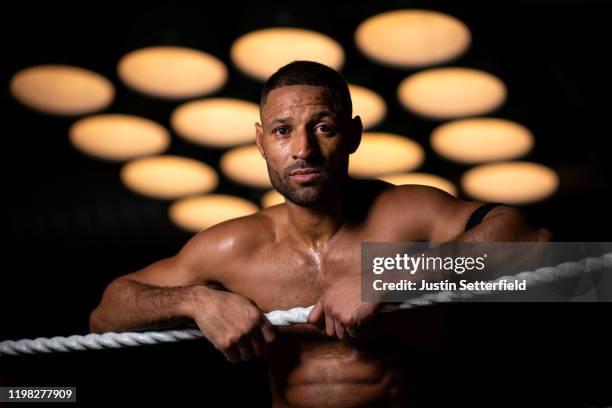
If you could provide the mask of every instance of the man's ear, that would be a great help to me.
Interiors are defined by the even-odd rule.
[[[259,151],[262,157],[265,159],[265,156],[263,148],[263,128],[261,124],[259,123],[255,123],[256,137],[256,144]]]
[[[355,118],[351,119],[350,128],[351,135],[349,149],[349,155],[355,152],[359,146],[361,141],[363,131],[363,127],[362,122],[360,116],[355,116]]]

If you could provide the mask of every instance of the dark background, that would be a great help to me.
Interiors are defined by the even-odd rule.
[[[241,34],[263,27],[287,25],[322,31],[341,42],[347,54],[343,72],[348,81],[369,87],[386,97],[389,117],[375,129],[405,134],[421,142],[428,154],[422,170],[442,175],[457,183],[466,167],[447,162],[432,153],[427,138],[437,123],[420,119],[402,110],[395,98],[396,85],[410,72],[383,68],[368,61],[356,49],[351,36],[362,19],[383,11],[409,7],[439,10],[460,18],[473,32],[473,46],[454,65],[480,68],[497,75],[508,85],[509,99],[495,115],[523,123],[535,133],[536,147],[525,159],[548,165],[560,173],[561,186],[557,194],[542,203],[523,207],[531,222],[551,228],[557,241],[610,241],[609,194],[611,190],[608,72],[604,65],[610,46],[611,3],[587,1],[401,1],[219,2],[139,4],[97,2],[68,4],[29,2],[3,5],[1,84],[3,139],[4,254],[0,290],[0,340],[88,332],[88,316],[109,280],[175,253],[191,236],[172,225],[166,215],[168,203],[137,196],[121,186],[118,176],[120,165],[100,162],[81,155],[68,142],[67,129],[74,120],[43,115],[21,106],[8,92],[9,78],[21,68],[48,63],[71,64],[91,69],[113,80],[118,96],[107,112],[130,113],[154,119],[169,128],[169,113],[179,104],[151,99],[130,91],[118,80],[115,70],[118,59],[133,49],[153,45],[181,45],[201,49],[222,59],[230,70],[230,82],[217,94],[256,101],[261,85],[243,76],[229,61],[229,45]],[[609,380],[610,355],[609,310],[608,304],[468,304],[439,307],[447,322],[442,339],[443,351],[428,364],[436,370],[413,369],[431,376],[430,405],[449,404],[599,406],[612,404]],[[223,398],[226,406],[246,403],[256,406],[269,404],[266,373],[260,361],[231,366],[205,341],[128,349],[0,358],[0,385],[77,385],[79,402],[158,401],[193,401],[204,404],[211,398]],[[197,158],[215,166],[222,151],[200,149],[174,136],[170,152]],[[240,195],[258,202],[263,191],[246,189],[224,178],[217,192]]]

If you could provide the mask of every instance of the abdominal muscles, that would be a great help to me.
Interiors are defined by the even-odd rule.
[[[397,387],[393,382],[393,374],[376,367],[358,362],[336,359],[312,361],[302,368],[293,372],[288,379],[284,393],[284,398],[291,407],[353,407],[370,406],[375,403],[384,406],[393,398]]]
[[[310,342],[300,344],[297,348],[286,354],[287,350],[276,349],[269,353],[268,360],[272,384],[272,395],[275,407],[287,406],[296,408],[317,407],[355,407],[392,406],[399,396],[399,385],[396,371],[379,356],[373,356],[353,346],[348,341],[334,341]]]

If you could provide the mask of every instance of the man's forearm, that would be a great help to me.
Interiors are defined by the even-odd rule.
[[[199,301],[202,291],[207,289],[203,286],[193,286],[159,287],[146,284],[128,278],[119,278],[109,284],[104,293],[101,303],[90,315],[90,328],[92,332],[124,331],[166,328],[179,325],[191,321],[193,307]]]

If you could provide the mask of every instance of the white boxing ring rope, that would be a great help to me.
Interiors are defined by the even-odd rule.
[[[183,329],[178,330],[135,332],[109,332],[101,334],[75,335],[64,337],[25,339],[15,341],[9,340],[0,342],[0,356],[5,355],[63,352],[78,350],[115,348],[173,342],[204,337],[198,329]],[[528,287],[574,277],[586,270],[603,270],[607,267],[612,267],[612,253],[607,253],[599,257],[589,257],[576,262],[567,262],[554,266],[544,267],[531,271],[522,272],[511,276],[504,276],[497,278],[491,282],[514,279],[525,280]],[[442,291],[424,295],[399,304],[390,304],[382,311],[387,312],[402,309],[406,309],[439,303],[447,303],[469,299],[490,294],[493,290],[478,290],[464,292]],[[306,323],[313,306],[305,307],[298,307],[283,311],[274,311],[264,314],[273,326],[284,326],[292,324]]]

